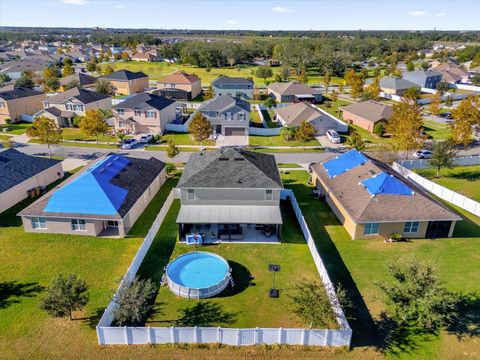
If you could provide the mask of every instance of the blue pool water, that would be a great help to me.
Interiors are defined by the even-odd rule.
[[[176,258],[166,267],[167,274],[170,279],[177,284],[192,289],[203,289],[208,288],[221,282],[226,276],[229,270],[228,263],[221,257],[211,253],[203,252],[192,252]]]

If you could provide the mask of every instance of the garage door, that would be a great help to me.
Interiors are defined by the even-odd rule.
[[[240,127],[226,127],[225,130],[225,136],[244,136],[245,134],[245,129]]]

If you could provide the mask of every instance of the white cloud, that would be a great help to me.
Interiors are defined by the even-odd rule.
[[[277,6],[273,7],[272,10],[273,12],[282,13],[288,13],[292,12],[292,10],[288,8]]]
[[[447,13],[436,13],[435,16],[438,17],[443,17],[447,16]]]
[[[417,17],[426,16],[427,14],[427,12],[423,11],[412,11],[407,14],[410,16]]]
[[[62,0],[60,1],[66,4],[75,5],[84,5],[88,3],[90,1],[86,0]]]
[[[228,20],[225,23],[225,25],[239,25],[240,23],[239,21],[232,19]]]

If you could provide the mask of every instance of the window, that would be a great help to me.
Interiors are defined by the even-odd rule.
[[[366,223],[364,226],[364,235],[371,235],[378,234],[379,230],[379,224],[377,223]]]
[[[86,231],[86,224],[84,219],[71,219],[71,224],[73,232],[74,231]]]
[[[419,226],[419,222],[405,222],[404,228],[403,232],[406,233],[417,233],[418,231]]]
[[[146,111],[146,117],[149,118],[155,118],[156,116],[155,111]]]
[[[173,83],[169,85],[172,87],[170,88],[175,88],[176,86],[177,85]]]
[[[244,114],[243,113],[239,113],[238,115],[237,113],[237,119],[241,121],[245,120],[244,119]]]
[[[195,198],[195,193],[194,189],[188,189],[188,194],[187,199],[190,200],[194,200]]]
[[[273,191],[271,189],[267,189],[265,195],[266,200],[269,201],[273,200]]]
[[[118,227],[118,221],[107,221],[107,227]]]
[[[72,111],[73,109],[73,104],[69,103],[68,103],[65,105],[66,109],[67,110]]]
[[[45,109],[50,107],[49,104],[50,103],[46,101],[42,103],[44,104],[43,105]],[[0,101],[0,107],[4,107],[2,106],[3,104],[4,103]]]
[[[82,105],[73,105],[74,110],[77,111],[82,111],[84,110],[84,106]]]
[[[117,114],[120,115],[124,115],[124,109],[117,109]]]
[[[141,111],[139,111],[135,110],[134,113],[135,116],[141,116]]]
[[[31,221],[32,229],[47,229],[46,218],[34,217],[30,219],[32,220]]]
[[[225,120],[230,121],[232,120],[232,114],[230,112],[226,112],[228,113],[225,113]]]

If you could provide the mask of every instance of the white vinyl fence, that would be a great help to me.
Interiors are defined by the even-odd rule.
[[[454,88],[471,91],[476,92],[480,92],[480,87],[478,86],[471,85],[465,84],[449,84],[449,87]]]
[[[413,181],[421,187],[442,199],[449,202],[454,205],[459,207],[477,216],[480,216],[480,203],[469,198],[456,192],[446,188],[427,179],[415,173],[403,166],[395,162],[394,162],[392,167],[398,172],[407,178]]]
[[[325,268],[293,192],[289,190],[283,190],[281,196],[284,200],[289,198],[301,227],[304,236],[335,313],[340,329],[333,330],[325,329],[257,328],[191,327],[110,327],[112,320],[113,300],[108,306],[97,327],[97,333],[99,344],[117,345],[116,344],[128,345],[180,343],[216,343],[235,346],[268,345],[278,344],[316,346],[350,346],[352,331],[341,308],[333,285]],[[123,281],[130,281],[138,269],[174,198],[172,191],[140,248],[125,276]]]
[[[279,135],[282,129],[281,127],[273,128],[261,128],[249,127],[248,130],[249,135],[266,136],[274,136]]]
[[[428,159],[416,159],[414,160],[407,160],[397,161],[399,164],[408,169],[424,169],[433,167],[430,164]],[[468,156],[456,157],[453,159],[454,163],[458,166],[480,165],[480,155],[471,155],[473,156]]]

